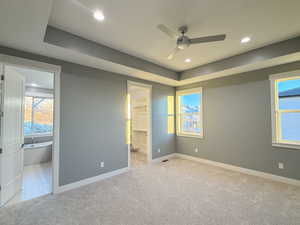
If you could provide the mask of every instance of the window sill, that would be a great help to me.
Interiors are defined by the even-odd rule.
[[[177,136],[182,137],[187,137],[194,138],[203,139],[203,136],[197,135],[182,134],[181,134],[177,134]]]
[[[287,148],[292,149],[299,149],[300,151],[300,145],[294,144],[279,143],[272,143],[272,146],[275,147]]]
[[[42,133],[38,134],[34,134],[28,135],[24,135],[25,138],[29,138],[42,137],[48,137],[49,135],[49,137],[53,136],[53,133]]]

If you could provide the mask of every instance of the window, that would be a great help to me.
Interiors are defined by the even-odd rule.
[[[25,136],[32,135],[47,134],[51,134],[53,130],[53,99],[51,98],[35,97],[26,96],[25,99],[25,105],[24,126],[24,134]]]
[[[202,107],[202,88],[191,89],[187,90],[177,91],[176,95],[177,95],[176,99],[177,103],[177,135],[182,136],[196,137],[203,138],[203,125],[202,116],[203,112]]]
[[[287,147],[293,147],[300,148],[300,71],[297,73],[289,73],[278,75],[273,75],[270,77],[271,81],[272,110],[273,132],[273,144],[278,145],[284,145]]]

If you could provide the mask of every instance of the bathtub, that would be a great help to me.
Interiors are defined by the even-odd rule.
[[[30,165],[43,163],[48,162],[52,160],[52,141],[48,141],[48,142],[37,143],[25,144],[24,147],[24,166]]]

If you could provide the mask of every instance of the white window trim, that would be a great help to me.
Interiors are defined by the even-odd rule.
[[[295,70],[297,71],[292,71],[284,73],[270,75],[269,78],[270,82],[271,100],[271,108],[272,128],[272,146],[277,147],[296,149],[300,149],[300,142],[297,142],[285,141],[280,138],[280,133],[281,131],[280,126],[277,115],[278,111],[278,96],[278,92],[276,83],[279,81],[289,80],[297,78],[300,78],[300,70]],[[286,110],[289,111],[296,111],[294,110]]]
[[[196,88],[188,89],[176,91],[176,132],[177,136],[191,137],[195,138],[199,138],[203,139],[204,135],[203,118],[203,96],[202,87],[200,87]],[[201,128],[201,132],[200,134],[196,133],[189,133],[181,132],[180,129],[180,120],[181,115],[180,110],[180,96],[185,95],[192,94],[196,94],[194,93],[199,93],[201,94],[200,119]]]

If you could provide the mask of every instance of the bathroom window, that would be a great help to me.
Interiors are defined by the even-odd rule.
[[[192,89],[177,91],[176,95],[177,115],[177,125],[176,123],[177,131],[177,135],[180,136],[196,137],[201,138],[203,137],[203,121],[202,116],[203,112],[202,107],[202,88],[196,88]]]
[[[25,136],[34,135],[52,134],[53,128],[53,99],[51,98],[37,97],[26,96],[25,99],[25,104],[24,127],[24,134]]]
[[[273,145],[277,145],[287,147],[300,148],[300,71],[290,73],[275,75],[270,76],[271,83],[272,109],[273,133]]]

